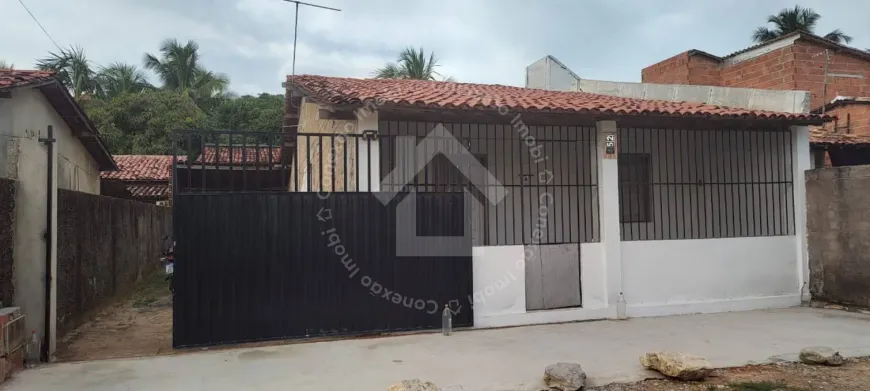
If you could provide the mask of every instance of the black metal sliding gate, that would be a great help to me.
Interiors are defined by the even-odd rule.
[[[471,243],[466,244],[467,255],[452,257],[396,257],[396,204],[402,196],[385,206],[371,193],[333,193],[326,196],[315,193],[184,194],[175,198],[176,254],[173,342],[176,347],[274,339],[439,328],[443,307],[449,303],[455,312],[453,321],[455,326],[472,326],[472,314],[468,298],[472,294]],[[464,219],[462,193],[418,194],[406,195],[417,197],[418,219],[422,217],[429,229],[445,235],[462,235]]]
[[[341,189],[297,188],[296,183],[315,174],[294,164],[296,144],[289,144],[283,135],[251,132],[208,131],[180,131],[175,134],[173,193],[173,218],[176,247],[173,317],[173,344],[176,348],[275,339],[358,334],[440,328],[443,308],[448,304],[453,312],[454,327],[473,326],[473,317],[469,299],[472,292],[471,236],[465,232],[470,224],[463,192],[412,193],[404,192],[385,194]],[[432,253],[421,247],[411,256],[397,254],[397,232],[412,230],[407,224],[413,220],[418,236],[457,236],[451,256],[426,256]],[[416,219],[409,219],[397,207],[409,197],[416,197]],[[359,181],[362,173],[349,170],[330,172],[326,175],[345,175]],[[357,148],[346,154],[356,160]]]

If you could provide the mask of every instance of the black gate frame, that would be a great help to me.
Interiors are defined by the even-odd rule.
[[[424,252],[414,257],[396,256],[396,206],[407,197],[417,197],[417,231],[425,235],[461,236],[466,228],[465,200],[462,192],[424,193],[399,193],[385,206],[372,192],[345,192],[323,193],[286,191],[286,187],[250,189],[250,179],[263,172],[291,174],[292,162],[283,151],[284,135],[228,131],[176,131],[173,164],[173,223],[176,242],[175,288],[173,314],[173,347],[190,347],[278,339],[364,334],[441,328],[441,311],[448,305],[453,312],[453,324],[457,327],[474,326],[471,300],[473,288],[470,236],[456,257],[426,257]],[[223,186],[207,187],[207,183],[221,183],[213,173],[234,178],[228,182],[245,186],[237,190]],[[189,178],[202,177],[201,187],[179,185],[180,172]],[[207,158],[207,136],[217,139],[212,161]],[[251,148],[245,138],[253,137],[271,142]],[[241,145],[241,154],[237,154],[230,145]],[[227,154],[220,150],[221,141],[226,141]]]

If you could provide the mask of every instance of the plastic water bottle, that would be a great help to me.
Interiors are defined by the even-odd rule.
[[[452,331],[452,313],[448,305],[446,305],[442,313],[442,331],[444,336],[449,336]]]
[[[626,302],[624,296],[622,292],[620,292],[617,302],[617,319],[619,320],[623,320],[627,319],[626,308]]]
[[[33,330],[31,338],[27,345],[26,352],[26,368],[32,368],[37,367],[40,361],[41,349],[41,342],[35,330]]]

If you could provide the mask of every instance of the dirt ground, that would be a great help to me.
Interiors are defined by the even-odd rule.
[[[870,390],[870,357],[849,359],[843,367],[832,367],[812,366],[795,363],[784,363],[760,366],[750,366],[716,370],[713,375],[703,382],[682,382],[666,380],[647,380],[642,382],[629,384],[613,384],[601,387],[589,388],[595,391],[710,391],[714,390],[735,391],[859,391]]]
[[[147,281],[130,298],[103,311],[93,320],[71,332],[60,342],[57,353],[58,361],[76,361],[149,356],[172,353],[171,341],[172,325],[172,303],[168,283],[163,280],[164,276],[161,272]]]

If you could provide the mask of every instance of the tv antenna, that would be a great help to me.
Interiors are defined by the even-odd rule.
[[[295,12],[294,31],[293,52],[292,65],[292,69],[291,74],[295,76],[295,69],[296,51],[298,30],[298,26],[299,6],[302,5],[309,6],[322,9],[341,12],[340,9],[323,6],[294,0],[282,0],[295,4]]]

